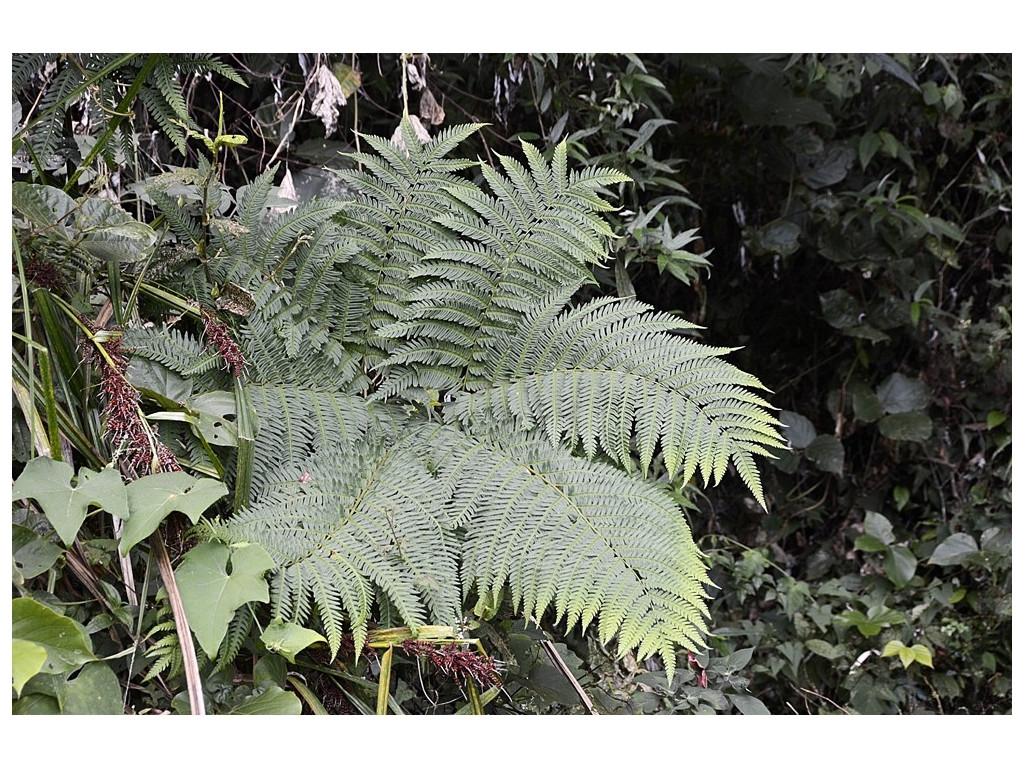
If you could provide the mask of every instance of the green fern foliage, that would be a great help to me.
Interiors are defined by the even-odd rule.
[[[488,361],[487,378],[494,383],[485,389],[459,395],[445,415],[466,425],[511,422],[517,429],[538,430],[554,443],[564,439],[593,459],[599,448],[626,468],[632,466],[632,442],[636,443],[640,467],[646,475],[659,443],[669,476],[680,471],[686,483],[699,468],[706,482],[719,482],[731,458],[740,475],[762,506],[766,506],[752,454],[771,456],[773,448],[785,448],[775,428],[780,423],[768,412],[769,404],[749,389],[763,387],[758,380],[719,358],[731,349],[709,347],[677,334],[695,327],[634,300],[599,299],[552,317],[553,311],[564,304],[565,294],[558,294],[537,308],[516,333],[499,339]]]
[[[186,154],[185,140],[177,123],[196,127],[190,116],[183,89],[183,75],[215,73],[243,85],[241,76],[215,56],[184,54],[13,54],[13,94],[16,99],[34,77],[43,83],[38,105],[26,116],[29,120],[16,133],[16,142],[25,140],[40,167],[54,167],[55,155],[64,143],[74,146],[72,137],[67,133],[67,117],[70,106],[84,100],[83,123],[94,134],[102,132],[114,120],[120,121],[123,116],[116,108],[124,94],[125,84],[138,80],[137,97],[145,107],[145,111],[180,152]],[[132,150],[133,132],[130,125],[122,124],[118,126],[122,148]],[[112,144],[106,144],[102,149],[111,167],[115,167]],[[127,151],[125,157],[129,162],[133,152]]]
[[[493,194],[476,187],[449,186],[446,191],[462,205],[435,218],[443,226],[462,235],[460,240],[437,244],[425,253],[419,265],[408,273],[417,285],[407,296],[407,306],[395,322],[381,329],[379,334],[402,341],[387,360],[392,374],[380,394],[387,396],[404,393],[414,386],[447,389],[475,388],[487,383],[486,362],[491,350],[521,324],[527,315],[554,290],[568,287],[572,292],[591,278],[587,267],[605,258],[605,242],[613,233],[599,214],[612,208],[595,193],[603,184],[627,181],[626,175],[599,169],[569,174],[566,170],[566,144],[557,146],[550,166],[535,148],[523,143],[530,170],[514,159],[498,155],[507,177],[486,165],[480,168]]]
[[[228,541],[262,542],[280,567],[274,582],[273,598],[277,614],[290,621],[308,621],[315,607],[333,652],[337,652],[344,628],[342,617],[346,615],[358,649],[362,647],[373,604],[374,586],[381,589],[409,626],[415,628],[427,622],[428,614],[445,625],[459,621],[455,540],[443,508],[440,484],[418,462],[410,462],[403,442],[388,445],[368,437],[343,447],[320,451],[298,466],[284,462],[267,480],[253,505],[231,518],[220,533]]]
[[[696,327],[632,299],[602,298],[573,306],[573,298],[604,258],[611,235],[603,189],[627,178],[607,169],[569,170],[564,143],[545,155],[526,143],[521,158],[499,157],[500,169],[452,156],[479,125],[453,127],[421,143],[406,124],[403,143],[365,136],[371,152],[350,154],[354,168],[341,173],[358,193],[355,198],[311,200],[282,213],[273,192],[273,167],[214,210],[230,212],[222,220],[186,206],[167,218],[172,235],[205,251],[205,258],[182,262],[170,285],[191,287],[193,301],[213,307],[228,287],[250,299],[230,319],[247,360],[246,381],[236,384],[239,443],[235,513],[210,525],[209,535],[230,543],[257,542],[276,560],[272,596],[274,617],[316,626],[336,654],[349,631],[360,649],[371,621],[455,624],[475,598],[507,592],[518,613],[595,629],[602,643],[617,639],[620,654],[660,655],[671,672],[677,648],[702,648],[708,628],[706,564],[665,482],[676,476],[719,482],[731,463],[759,502],[766,504],[754,459],[783,447],[760,382],[722,359],[731,349],[703,345],[692,337]],[[133,336],[140,354],[182,376],[204,376],[200,339],[175,330],[153,329]],[[179,206],[157,189],[156,204]],[[482,179],[483,187],[461,174],[471,170]]]

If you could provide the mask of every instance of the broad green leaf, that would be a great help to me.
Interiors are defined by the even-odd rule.
[[[858,154],[862,169],[866,169],[871,160],[881,147],[881,141],[876,132],[868,131],[862,135],[858,147]]]
[[[997,410],[992,410],[987,413],[986,422],[987,429],[991,430],[999,426],[1007,420],[1007,415]]]
[[[771,713],[763,703],[758,699],[752,696],[743,694],[727,694],[729,699],[742,715],[770,715]]]
[[[89,663],[74,679],[63,683],[60,699],[63,713],[67,715],[124,715],[120,685],[117,676],[105,662]]]
[[[744,668],[751,660],[754,648],[750,647],[733,652],[723,659],[716,659],[709,664],[708,668],[718,671],[725,675],[730,675]]]
[[[291,622],[284,622],[276,617],[259,637],[269,651],[280,654],[293,663],[295,662],[295,655],[314,643],[320,642],[327,643],[327,639],[318,633]]]
[[[24,579],[30,579],[47,571],[60,557],[64,553],[63,549],[50,541],[40,536],[30,529],[19,525],[12,525],[12,553],[15,567]]]
[[[797,155],[797,162],[802,180],[812,189],[821,189],[841,182],[847,175],[857,153],[851,147],[833,146],[822,153],[813,155]]]
[[[779,419],[782,423],[781,433],[794,449],[803,449],[810,445],[817,435],[816,429],[811,421],[803,415],[790,411],[782,410],[779,415]]]
[[[248,698],[225,714],[238,715],[300,715],[302,708],[301,700],[292,692],[283,690],[275,686]]]
[[[19,597],[12,600],[12,639],[34,643],[46,651],[46,659],[41,669],[43,673],[57,675],[72,671],[95,659],[90,638],[80,624],[27,597]]]
[[[61,715],[60,705],[55,697],[43,694],[33,693],[20,698],[12,703],[12,715]]]
[[[927,564],[943,566],[961,565],[972,555],[978,552],[978,547],[974,538],[967,533],[954,533],[941,542],[936,548],[929,559]]]
[[[810,639],[805,642],[806,647],[815,654],[824,658],[831,660],[841,657],[844,651],[843,646],[834,646],[826,641],[818,639]]]
[[[873,390],[861,381],[856,381],[850,384],[849,390],[852,400],[854,415],[858,421],[869,423],[876,421],[884,415],[885,411]]]
[[[886,574],[896,587],[901,589],[909,583],[915,574],[917,565],[917,559],[907,547],[901,545],[892,547],[887,550],[883,560],[883,564]]]
[[[22,182],[17,182],[12,185],[12,208],[39,229],[46,228],[47,236],[56,236],[65,240],[69,239],[67,227],[73,217],[69,216],[75,209],[75,201],[59,188]]]
[[[148,537],[172,511],[179,511],[188,516],[193,523],[197,522],[204,511],[219,499],[228,493],[227,487],[222,483],[209,478],[197,478],[184,472],[168,472],[145,476],[131,483],[127,490],[131,514],[124,527],[120,548],[121,554],[127,554],[133,546]]]
[[[886,413],[891,414],[903,413],[925,409],[930,403],[930,397],[926,385],[920,380],[911,378],[899,373],[894,373],[885,380],[877,389],[877,396]]]
[[[802,230],[798,225],[792,222],[783,220],[776,220],[757,231],[755,241],[758,251],[765,254],[773,254],[788,256],[799,250],[800,245],[799,240]]]
[[[869,511],[865,513],[864,530],[866,534],[875,538],[887,545],[892,543],[895,539],[891,522],[884,515]]]
[[[229,623],[238,608],[250,601],[268,602],[269,590],[263,574],[276,566],[274,562],[261,546],[254,544],[229,546],[216,542],[206,542],[195,547],[185,555],[183,563],[176,569],[175,574],[190,625],[204,651],[211,659],[215,658]]]
[[[911,74],[898,62],[892,57],[886,54],[876,53],[865,54],[865,58],[875,64],[882,70],[902,81],[916,90],[921,92],[921,88],[917,83]]]
[[[834,435],[818,435],[807,447],[805,451],[806,457],[821,469],[839,476],[843,475],[845,452],[842,443]]]
[[[78,231],[73,237],[80,242],[80,247],[94,257],[105,260],[124,261],[134,261],[143,257],[156,242],[157,236],[154,230],[144,223],[137,220],[125,211],[109,201],[93,196],[83,201],[75,216],[75,226]]]
[[[181,403],[191,396],[193,389],[193,379],[183,377],[161,364],[136,355],[131,361],[126,374],[129,380],[136,388],[148,390],[164,398],[167,402],[160,403],[169,408],[171,403]]]
[[[854,550],[872,553],[885,551],[889,548],[887,544],[873,536],[864,534],[857,537],[854,542]]]
[[[860,303],[852,294],[842,289],[837,289],[819,295],[819,300],[822,310],[824,320],[833,327],[840,330],[849,328],[862,324],[865,320],[866,315]]]
[[[13,685],[16,695],[20,696],[23,687],[26,682],[41,671],[48,656],[46,648],[39,644],[31,641],[15,638],[12,642],[12,669]]]
[[[238,443],[237,428],[234,420],[237,408],[234,393],[225,391],[210,391],[202,394],[188,400],[186,405],[198,414],[197,422],[192,424],[210,444],[235,447]]]
[[[931,668],[933,667],[931,650],[921,644],[916,644],[910,647],[897,640],[894,640],[887,643],[881,654],[882,658],[897,655],[905,669],[915,662],[920,663]]]
[[[37,457],[28,463],[18,480],[14,483],[12,500],[31,498],[35,499],[65,545],[70,546],[84,521],[90,506],[99,507],[122,519],[127,519],[129,515],[125,490],[120,474],[116,469],[108,468],[96,473],[86,468],[80,469],[77,485],[72,486],[73,469],[67,464],[45,457]]]
[[[867,615],[858,610],[848,610],[833,619],[833,623],[839,626],[855,626],[864,637],[871,637],[879,634],[882,628],[905,623],[905,617],[901,614],[884,606],[874,606],[868,610]]]
[[[1009,556],[1012,548],[1012,536],[1011,531],[1007,526],[1006,528],[993,526],[987,529],[981,534],[979,543],[981,550],[998,555]]]
[[[910,490],[903,486],[895,486],[893,489],[893,496],[896,507],[898,511],[902,511],[910,501]]]
[[[889,440],[922,442],[931,436],[933,427],[932,420],[924,413],[917,411],[913,412],[892,414],[884,417],[878,422],[880,432]]]

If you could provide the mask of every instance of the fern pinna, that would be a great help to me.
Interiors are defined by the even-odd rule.
[[[237,317],[239,341],[250,363],[249,382],[237,388],[239,408],[256,425],[250,451],[238,460],[238,512],[209,526],[212,535],[228,543],[257,542],[274,558],[273,609],[279,618],[317,625],[336,654],[347,630],[361,647],[370,620],[457,624],[467,600],[509,594],[515,610],[537,617],[549,610],[569,628],[596,622],[598,638],[645,658],[658,653],[671,673],[677,648],[698,649],[706,632],[706,565],[665,482],[678,475],[718,483],[730,461],[760,504],[765,505],[754,457],[784,447],[758,381],[721,359],[730,349],[704,346],[686,335],[694,326],[631,299],[600,298],[573,306],[572,298],[604,257],[612,231],[602,217],[609,207],[600,190],[628,178],[606,169],[568,170],[566,145],[556,146],[550,161],[524,142],[524,162],[499,156],[501,169],[446,157],[479,126],[454,127],[423,144],[406,128],[404,145],[367,136],[374,153],[349,156],[358,167],[343,174],[359,193],[354,199],[311,201],[285,214],[272,213],[271,168],[239,197],[235,226],[219,226],[200,293],[229,282],[252,297],[252,308]],[[176,331],[151,331],[138,353],[184,374],[189,361],[171,359],[184,345]],[[481,174],[486,189],[457,174],[469,168]],[[659,454],[665,474],[649,476]]]

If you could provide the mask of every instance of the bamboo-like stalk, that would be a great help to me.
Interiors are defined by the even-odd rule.
[[[390,644],[381,658],[376,713],[378,715],[387,715],[388,705],[392,662],[394,646]]]
[[[590,715],[599,715],[592,701],[586,693],[564,661],[558,653],[552,642],[548,640],[541,640],[540,642],[542,647],[545,651],[553,665],[562,673],[571,684],[584,707]]]
[[[170,603],[182,654],[191,711],[192,715],[206,715],[202,689],[202,685],[195,648],[180,593],[177,586],[171,562],[162,538],[161,532],[157,530],[150,538],[158,568]]]

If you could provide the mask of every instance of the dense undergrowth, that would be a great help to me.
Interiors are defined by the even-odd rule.
[[[14,464],[35,502],[14,502],[15,624],[59,627],[77,640],[36,660],[44,673],[16,681],[15,711],[190,711],[188,675],[200,675],[209,712],[408,712],[577,713],[1008,713],[1011,709],[1011,72],[1009,55],[322,55],[27,57],[15,66],[14,181],[22,183],[14,243]],[[262,625],[268,616],[233,609],[271,598],[263,575],[273,563],[233,552],[222,581],[235,593],[214,625],[197,628],[198,650],[183,649],[161,567],[223,568],[229,555],[195,546],[190,526],[228,504],[219,476],[236,488],[232,451],[244,452],[252,429],[227,404],[241,357],[234,333],[259,297],[237,277],[205,273],[212,314],[149,285],[179,258],[215,262],[232,226],[231,202],[271,167],[280,209],[355,192],[344,153],[368,151],[366,136],[394,136],[405,105],[428,137],[460,123],[484,123],[452,156],[498,168],[530,141],[550,158],[562,142],[571,168],[609,169],[630,179],[612,182],[609,255],[576,299],[633,298],[705,328],[701,342],[739,349],[728,358],[768,387],[790,450],[760,465],[767,515],[732,468],[714,488],[675,481],[667,484],[710,568],[709,649],[680,650],[671,680],[660,657],[641,659],[600,642],[596,626],[568,630],[551,612],[524,626],[507,592],[481,593],[460,631],[480,641],[471,647],[447,630],[390,636],[383,622],[358,660],[344,647],[340,666],[325,645],[294,624]],[[141,317],[173,320],[162,365],[133,360],[105,330]],[[89,514],[90,502],[125,488],[108,463],[114,424],[123,471],[145,476],[127,486],[125,506],[162,504],[166,518]],[[146,479],[152,461],[162,468],[209,466],[208,476],[172,489]],[[24,477],[39,453],[73,458],[74,472]],[[218,632],[236,653],[222,664],[204,657]],[[63,512],[42,515],[39,483],[48,483]],[[266,270],[274,279],[288,270],[288,248]],[[168,247],[191,233],[197,246],[186,255]],[[188,358],[196,370],[176,371],[166,361]],[[353,376],[353,392],[381,384]],[[442,409],[425,386],[421,406]],[[167,549],[149,542],[158,525]]]

